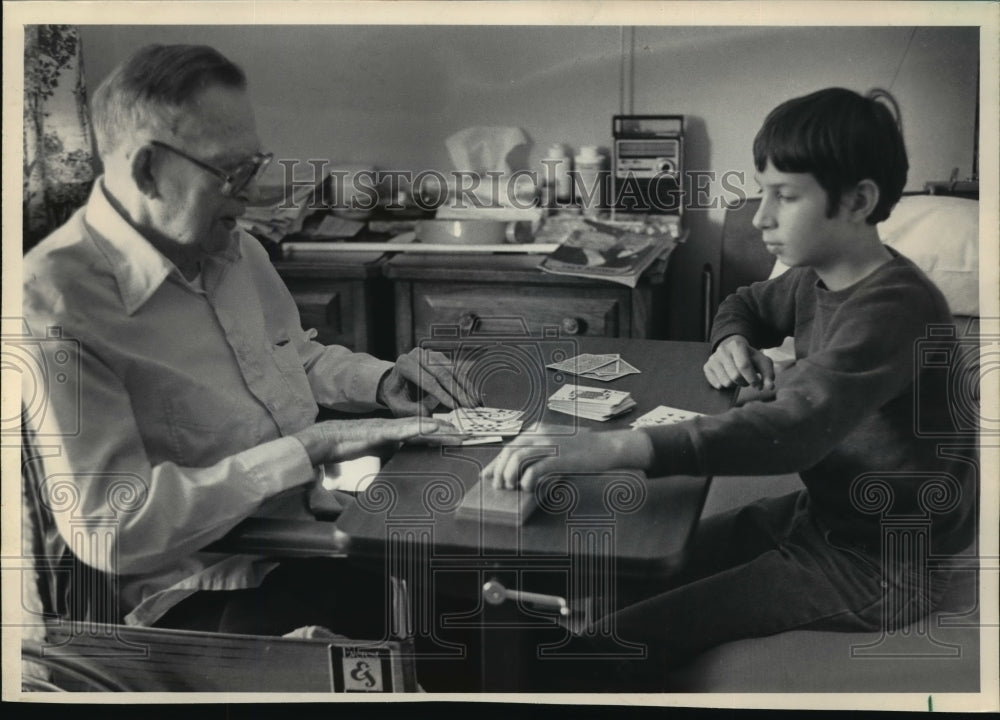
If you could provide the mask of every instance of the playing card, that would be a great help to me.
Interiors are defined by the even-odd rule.
[[[469,445],[477,445],[494,443],[499,442],[503,442],[504,438],[500,435],[474,435],[463,440],[460,444],[464,446]]]
[[[630,393],[624,391],[566,384],[562,386],[549,398],[549,402],[561,403],[566,402],[578,404],[611,407],[630,397]]]
[[[661,405],[646,413],[635,420],[631,425],[634,428],[678,423],[701,415],[700,413]]]
[[[629,392],[580,386],[564,385],[549,398],[548,407],[554,411],[594,420],[603,421],[628,411],[636,405]]]
[[[639,373],[639,370],[623,359],[620,359],[614,362],[590,372],[580,375],[581,378],[590,379],[606,382],[631,374]]]
[[[476,419],[493,420],[497,421],[518,420],[523,417],[524,413],[523,411],[498,408],[482,407],[476,407],[474,408],[458,408],[451,411],[458,419],[467,419],[471,420]]]
[[[626,375],[641,372],[617,354],[582,354],[561,362],[548,365],[547,367],[579,376],[583,378],[606,382],[617,379]]]
[[[580,376],[583,379],[600,381],[601,382],[609,382],[621,378],[631,373],[621,373],[602,375],[594,373],[587,373]]]
[[[591,372],[615,362],[619,360],[619,355],[615,354],[582,354],[557,363],[550,364],[546,367],[553,369],[579,375],[584,373]]]
[[[475,436],[487,435],[491,436],[516,435],[521,429],[523,412],[519,411],[496,408],[458,408],[447,413],[434,414],[434,418],[450,423],[463,433]]]
[[[623,359],[619,359],[613,363],[603,366],[592,371],[592,373],[599,376],[612,375],[622,375],[635,373],[639,373],[639,370]]]

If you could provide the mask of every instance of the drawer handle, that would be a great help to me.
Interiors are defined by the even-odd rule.
[[[498,581],[493,579],[483,585],[483,596],[487,603],[498,606],[508,599],[521,603],[529,603],[555,611],[564,616],[569,615],[569,608],[565,599],[557,596],[507,589]]]
[[[586,324],[584,320],[572,317],[566,317],[562,319],[561,325],[564,332],[570,335],[576,335],[583,334],[586,328]]]
[[[470,333],[479,320],[478,316],[472,312],[468,312],[459,317],[459,330],[465,333]]]

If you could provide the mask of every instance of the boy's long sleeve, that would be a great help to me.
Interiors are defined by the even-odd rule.
[[[740,288],[721,303],[713,322],[710,340],[713,350],[725,338],[732,335],[743,335],[752,347],[761,348],[776,346],[786,337],[793,333],[796,309],[794,302],[797,284],[801,279],[801,273],[786,273],[776,278]]]
[[[794,270],[794,277],[746,288],[726,308],[724,320],[717,329],[718,339],[738,331],[752,341],[767,337],[768,327],[794,332],[798,359],[794,365],[776,378],[776,398],[770,402],[752,402],[716,416],[702,416],[681,424],[645,429],[653,442],[655,462],[648,474],[759,475],[799,472],[821,514],[834,518],[834,525],[862,525],[849,489],[855,481],[882,472],[894,489],[901,509],[917,505],[912,479],[934,470],[966,476],[937,456],[937,442],[915,432],[915,412],[947,415],[947,387],[931,387],[918,362],[918,349],[932,325],[951,322],[947,306],[937,289],[906,259],[898,257],[855,286],[835,293],[824,289],[810,270]],[[791,316],[773,291],[793,288],[794,328],[785,324]],[[779,317],[754,320],[749,313],[777,311]],[[971,501],[971,490],[963,500]]]

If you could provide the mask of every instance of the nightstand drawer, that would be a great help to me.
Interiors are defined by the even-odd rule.
[[[338,281],[298,278],[286,278],[285,282],[293,296],[299,311],[303,328],[313,328],[317,330],[317,341],[325,345],[334,344],[355,347],[354,308],[354,284],[350,281]]]
[[[366,352],[385,359],[394,358],[391,332],[387,331],[393,324],[389,287],[381,276],[384,257],[381,253],[359,253],[301,252],[294,259],[275,262],[275,268],[288,288],[299,311],[303,327],[317,330],[317,341],[325,345],[341,345],[358,352]]]
[[[544,327],[558,327],[563,336],[629,336],[629,291],[612,288],[569,288],[534,286],[487,286],[456,283],[450,285],[414,283],[412,287],[413,337],[415,343],[432,336],[433,328],[457,326],[462,334],[473,333],[480,335],[521,334],[526,327],[533,336],[541,335]]]

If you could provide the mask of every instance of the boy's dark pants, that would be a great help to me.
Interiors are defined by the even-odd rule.
[[[934,609],[947,587],[935,573],[925,578],[926,567],[882,567],[880,548],[863,548],[836,537],[808,511],[809,496],[803,491],[781,497],[769,498],[704,520],[696,533],[686,571],[671,580],[666,591],[630,605],[611,616],[615,636],[623,641],[647,645],[646,660],[617,659],[564,661],[545,674],[559,684],[562,678],[574,678],[592,691],[666,691],[667,670],[687,662],[702,651],[725,642],[797,629],[840,631],[874,631],[910,622]],[[611,655],[620,647],[610,636],[586,636],[583,646]]]

